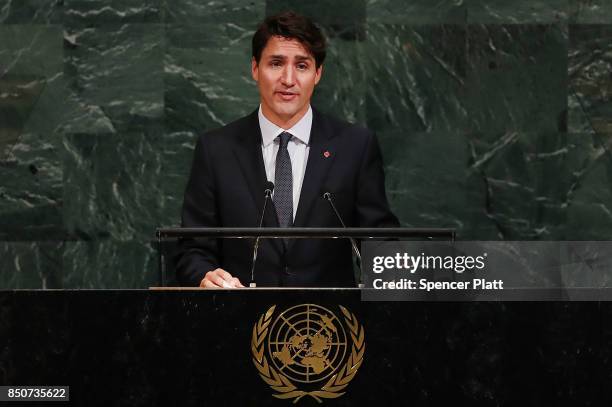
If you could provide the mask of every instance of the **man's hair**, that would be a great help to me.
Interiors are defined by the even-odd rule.
[[[266,18],[259,26],[252,39],[252,55],[259,65],[262,52],[271,37],[278,36],[288,39],[294,39],[301,43],[308,52],[312,54],[315,60],[316,67],[318,68],[322,65],[326,55],[326,41],[321,31],[310,19],[306,17],[291,11],[286,11]]]

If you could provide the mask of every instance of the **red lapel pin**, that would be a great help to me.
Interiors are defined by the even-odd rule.
[[[323,155],[325,158],[329,158],[331,155],[332,154],[328,151],[325,151],[323,154]]]

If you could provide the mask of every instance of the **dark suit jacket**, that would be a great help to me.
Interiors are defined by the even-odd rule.
[[[350,227],[397,227],[399,222],[390,210],[385,194],[384,177],[380,148],[374,134],[367,129],[336,120],[313,109],[313,120],[310,139],[310,149],[299,202],[294,223],[295,227],[341,227],[327,200],[322,199],[323,192],[329,191],[346,225]],[[261,147],[262,140],[257,111],[250,115],[201,136],[197,141],[192,168],[185,194],[182,215],[182,227],[257,227],[263,206],[266,176]],[[255,275],[258,286],[355,286],[350,243],[347,239],[292,239],[285,251],[280,239],[261,239]],[[254,240],[250,239],[182,240],[176,261],[177,277],[180,284],[198,286],[207,271],[221,267],[240,279],[245,285],[249,282]],[[263,226],[273,227],[278,225],[274,207],[268,204]]]

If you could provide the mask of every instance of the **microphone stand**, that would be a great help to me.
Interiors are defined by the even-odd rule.
[[[254,278],[255,268],[258,251],[260,236],[257,236],[255,242],[253,251],[253,255],[251,271],[251,280],[248,286],[252,288],[256,287],[255,279]],[[268,187],[265,191],[265,197],[262,211],[259,223],[259,228],[262,228],[263,224],[264,217],[268,201],[271,197],[272,192],[272,188]]]
[[[352,247],[353,251],[355,254],[359,262],[359,275],[358,288],[364,288],[364,285],[362,281],[362,265],[361,256],[354,239],[355,238],[349,237]],[[325,192],[322,197],[327,200],[330,204],[336,216],[340,222],[343,228],[347,228],[340,215],[340,214],[334,204],[330,192]]]

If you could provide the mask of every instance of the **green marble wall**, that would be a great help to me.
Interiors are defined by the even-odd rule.
[[[155,227],[178,225],[180,206],[196,135],[254,110],[259,96],[249,74],[250,37],[264,15],[292,7],[319,20],[330,39],[329,57],[314,102],[321,110],[367,125],[378,132],[385,156],[389,197],[404,226],[456,226],[462,239],[582,239],[609,240],[612,235],[612,2],[605,0],[449,0],[440,2],[395,0],[233,0],[218,2],[183,0],[0,0],[0,288],[137,288],[154,284],[157,277],[156,251],[152,243]]]

